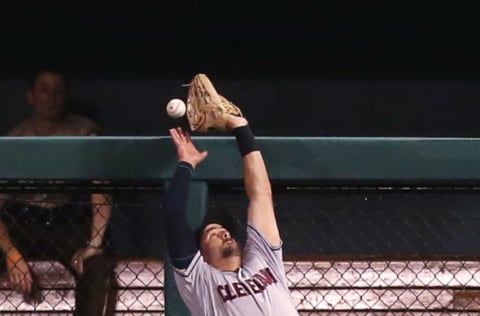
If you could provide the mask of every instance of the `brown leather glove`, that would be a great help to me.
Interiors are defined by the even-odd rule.
[[[219,94],[218,93],[209,79],[205,74],[197,74],[193,79],[189,86],[187,102],[187,117],[192,131],[204,132],[213,129],[225,130],[227,119],[229,115],[242,116],[241,110],[234,104]]]

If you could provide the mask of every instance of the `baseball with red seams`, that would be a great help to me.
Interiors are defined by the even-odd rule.
[[[166,109],[168,115],[172,118],[179,118],[185,115],[186,110],[186,106],[184,101],[180,99],[171,99],[168,103]]]

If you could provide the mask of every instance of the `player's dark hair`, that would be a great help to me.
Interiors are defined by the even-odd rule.
[[[231,236],[239,245],[242,250],[245,245],[246,239],[246,228],[242,225],[238,219],[229,212],[224,210],[220,211],[216,210],[215,211],[209,210],[206,215],[198,229],[195,232],[195,236],[198,249],[201,249],[201,242],[204,230],[209,224],[218,224],[222,226],[227,230],[228,230]]]

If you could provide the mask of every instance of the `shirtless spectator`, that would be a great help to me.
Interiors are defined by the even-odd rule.
[[[3,195],[0,199],[0,255],[5,259],[0,261],[0,271],[6,272],[13,288],[24,294],[24,298],[32,298],[35,282],[35,278],[27,262],[32,259],[41,260],[57,260],[70,270],[76,279],[75,300],[75,315],[104,315],[111,265],[103,250],[105,232],[111,213],[111,207],[109,203],[109,196],[102,194],[92,194],[85,197],[81,194],[37,193]],[[42,69],[34,74],[26,95],[28,103],[33,107],[31,115],[11,130],[7,136],[95,136],[98,132],[98,126],[90,119],[84,116],[68,113],[66,107],[69,95],[69,82],[62,72],[54,69]]]

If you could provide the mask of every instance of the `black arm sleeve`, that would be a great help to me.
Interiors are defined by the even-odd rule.
[[[166,226],[169,254],[173,264],[176,268],[183,269],[187,268],[198,250],[195,240],[195,235],[187,220],[187,204],[193,170],[192,165],[183,161],[178,163],[175,173],[171,181],[166,195],[164,204],[166,219]]]

